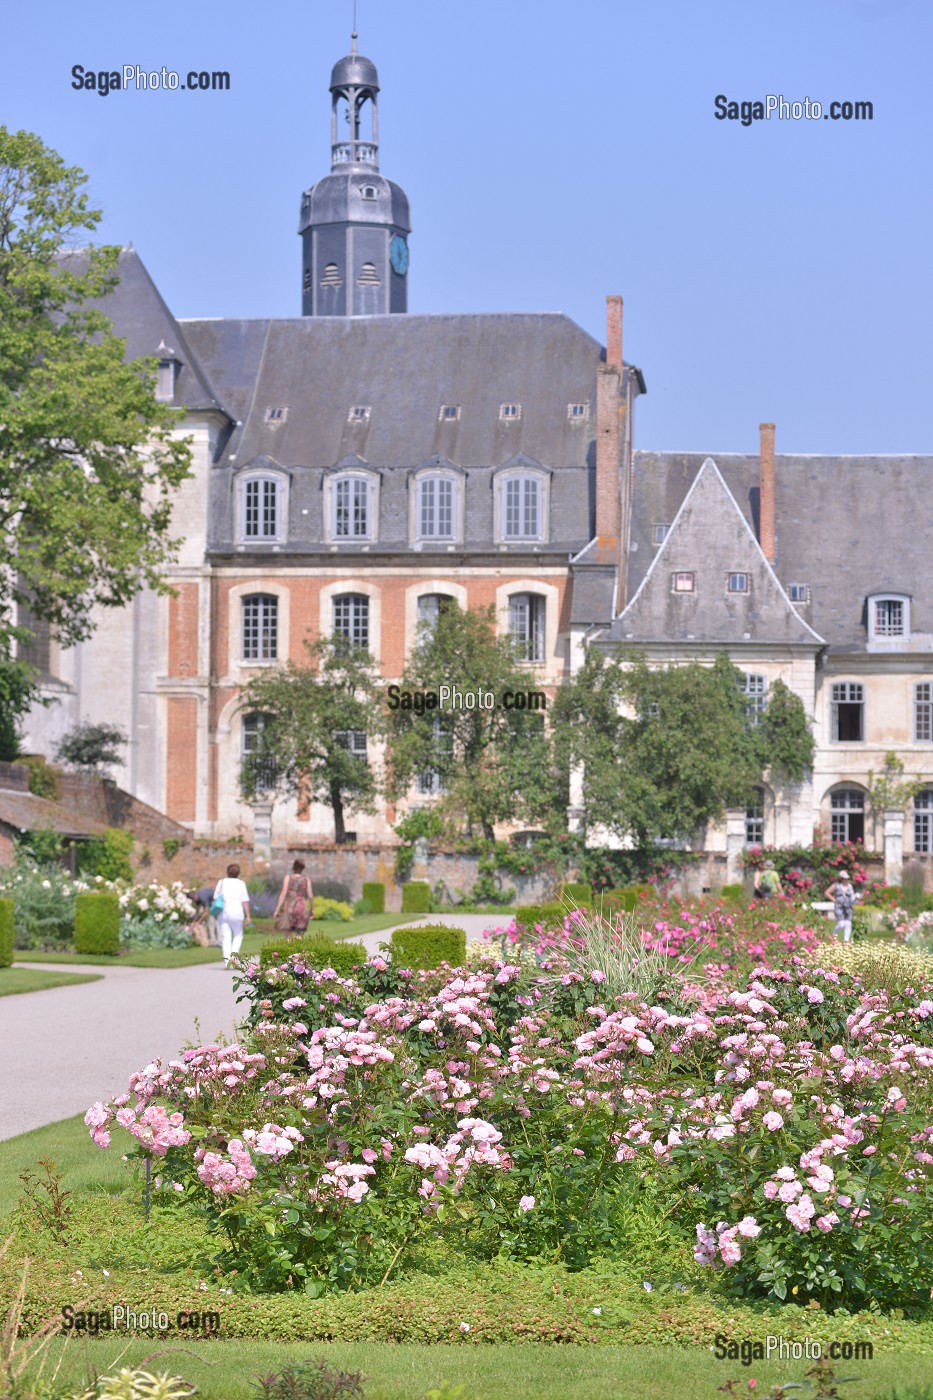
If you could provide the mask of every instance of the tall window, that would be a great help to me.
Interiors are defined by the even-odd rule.
[[[767,696],[767,681],[765,676],[751,673],[746,673],[739,685],[746,698],[749,717],[753,725],[759,724],[766,708]]]
[[[933,788],[926,788],[914,797],[914,852],[922,854],[933,853]]]
[[[429,768],[418,774],[416,785],[418,795],[438,795],[448,791],[441,772],[435,768]],[[434,716],[432,722],[433,739],[435,752],[441,759],[448,759],[452,751],[452,734],[444,729],[440,716]]]
[[[541,663],[545,658],[545,615],[546,599],[536,594],[515,594],[509,598],[509,630],[514,641],[518,660]]]
[[[919,742],[928,742],[933,741],[933,682],[922,682],[914,686],[914,741]]]
[[[434,538],[448,540],[454,538],[454,484],[451,479],[444,477],[428,477],[419,481],[418,520],[418,536],[423,539],[430,539]]]
[[[764,845],[764,791],[760,788],[755,790],[755,799],[745,808],[745,847],[760,846]]]
[[[344,636],[356,647],[368,649],[369,643],[369,597],[358,594],[344,594],[333,598],[333,630],[336,635]]]
[[[274,540],[279,537],[281,524],[280,495],[280,483],[272,478],[261,477],[248,479],[243,485],[243,537],[248,540]]]
[[[504,484],[504,506],[503,535],[504,539],[535,540],[541,537],[541,483],[537,478],[529,476],[509,477]]]
[[[275,661],[277,657],[278,601],[274,595],[257,594],[244,597],[242,601],[242,660],[247,661]]]
[[[833,843],[860,842],[864,841],[864,793],[858,788],[840,788],[833,792],[831,799],[831,839]]]
[[[339,479],[334,485],[334,538],[368,539],[370,535],[370,483],[360,478],[350,478]]]
[[[831,737],[834,742],[864,742],[864,687],[861,683],[851,682],[838,682],[832,684],[831,697]]]
[[[252,713],[244,716],[242,723],[242,750],[241,755],[244,772],[252,779],[252,784],[257,790],[273,787],[277,777],[277,768],[273,759],[265,754],[265,732],[269,723],[269,716],[262,713]]]
[[[905,633],[905,607],[903,599],[878,599],[873,601],[873,632],[876,637],[902,637]]]
[[[449,595],[439,594],[423,594],[418,597],[417,604],[417,623],[419,631],[425,634],[430,635],[440,614],[448,608],[453,600]]]
[[[27,602],[19,602],[17,609],[17,626],[27,634],[16,643],[17,659],[33,667],[40,677],[48,677],[50,673],[51,645],[50,625],[47,619],[40,618],[32,610]]]

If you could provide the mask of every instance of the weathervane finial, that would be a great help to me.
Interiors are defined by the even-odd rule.
[[[357,54],[357,40],[358,36],[357,27],[357,0],[353,0],[353,30],[351,35],[352,41],[351,54]]]

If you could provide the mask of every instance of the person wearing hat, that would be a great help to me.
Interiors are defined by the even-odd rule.
[[[834,936],[842,932],[843,941],[850,941],[852,934],[852,923],[854,904],[856,897],[849,874],[845,871],[839,871],[835,880],[826,890],[826,897],[834,902],[835,923]]]
[[[754,884],[754,895],[760,898],[765,898],[784,893],[780,877],[777,871],[773,860],[768,859],[761,870],[756,870]]]

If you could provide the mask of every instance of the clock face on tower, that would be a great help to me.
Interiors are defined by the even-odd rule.
[[[390,259],[393,270],[400,276],[404,276],[407,272],[409,264],[409,251],[406,239],[401,235],[396,234],[390,241]]]

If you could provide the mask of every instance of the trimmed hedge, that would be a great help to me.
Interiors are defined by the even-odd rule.
[[[318,970],[329,967],[341,976],[346,976],[355,968],[367,960],[366,949],[361,945],[353,943],[339,943],[318,935],[300,938],[271,940],[263,945],[260,954],[260,966],[264,969],[294,956],[300,956],[308,966]]]
[[[649,885],[636,885],[616,888],[605,892],[603,896],[603,908],[609,911],[630,913],[634,911],[640,900],[653,892],[654,887]]]
[[[402,885],[402,913],[428,913],[430,909],[430,885],[425,881],[412,881]]]
[[[539,923],[549,927],[563,927],[563,921],[567,912],[566,908],[558,903],[536,904],[515,907],[514,916],[516,923],[532,930]]]
[[[566,882],[561,887],[561,899],[578,906],[591,907],[593,903],[593,892],[590,884],[582,882]]]
[[[362,898],[368,902],[372,913],[381,914],[385,912],[385,884],[381,882],[364,882],[362,886]]]
[[[746,889],[744,884],[740,882],[723,884],[720,893],[722,899],[734,901],[743,899],[746,893]]]
[[[392,932],[391,943],[393,963],[397,966],[417,970],[430,970],[445,962],[455,967],[464,966],[466,951],[466,935],[464,929],[439,925],[397,929]]]
[[[9,897],[1,897],[0,902],[0,967],[12,966],[14,949],[14,900]]]
[[[78,894],[75,899],[74,936],[74,948],[77,953],[118,955],[120,947],[120,908],[118,895],[105,892],[90,892]]]

